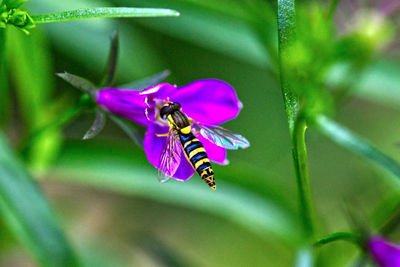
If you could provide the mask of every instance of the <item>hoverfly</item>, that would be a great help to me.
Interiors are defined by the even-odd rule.
[[[240,135],[218,126],[207,126],[197,122],[192,119],[187,117],[181,110],[181,105],[176,102],[167,101],[160,110],[160,115],[161,119],[166,120],[170,128],[168,133],[160,136],[168,136],[159,161],[159,171],[158,176],[160,181],[164,182],[170,179],[177,170],[182,158],[181,154],[183,149],[185,157],[190,163],[203,180],[207,183],[210,188],[214,190],[216,189],[214,174],[210,161],[202,144],[192,132],[192,128],[194,129],[209,141],[218,146],[228,149],[248,148],[249,144],[247,139]]]

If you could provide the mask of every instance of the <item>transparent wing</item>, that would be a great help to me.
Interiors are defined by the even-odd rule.
[[[223,148],[232,150],[240,148],[246,148],[250,146],[249,142],[246,138],[241,135],[219,126],[207,126],[197,122],[193,124],[196,126],[194,127],[199,129],[201,135],[214,144]]]
[[[161,183],[165,182],[172,178],[171,176],[173,176],[177,170],[179,166],[181,159],[182,148],[180,143],[179,138],[175,131],[171,129],[168,135],[162,152],[160,157],[158,174],[158,178]]]

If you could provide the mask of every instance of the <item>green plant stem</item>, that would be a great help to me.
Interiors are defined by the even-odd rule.
[[[314,244],[315,247],[319,247],[326,244],[336,241],[341,240],[348,241],[355,244],[359,244],[360,240],[360,238],[357,234],[350,232],[337,232],[328,235],[317,240]]]
[[[299,198],[301,222],[306,239],[311,240],[314,234],[314,229],[312,219],[312,207],[311,194],[309,182],[307,154],[305,140],[306,120],[301,116],[299,116],[300,110],[299,100],[294,87],[290,73],[294,70],[291,69],[290,52],[296,39],[295,32],[295,9],[294,0],[278,0],[278,23],[279,45],[280,75],[281,85],[284,101],[285,109],[287,116],[292,146],[292,154],[294,165]]]
[[[116,7],[113,8],[109,7],[100,7],[96,8],[86,8],[74,10],[55,13],[39,15],[32,16],[32,18],[36,24],[56,22],[75,20],[79,19],[100,18],[111,18],[134,17],[152,17],[175,16],[180,16],[179,12],[169,9],[145,8],[138,8]]]
[[[294,125],[299,108],[299,100],[295,92],[293,84],[291,83],[289,74],[291,70],[288,66],[290,66],[290,51],[295,41],[295,11],[294,0],[278,0],[278,29],[279,51],[280,80],[283,94],[285,108],[289,125],[289,129],[291,134],[293,133]]]

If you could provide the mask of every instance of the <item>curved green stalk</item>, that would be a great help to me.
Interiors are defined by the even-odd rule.
[[[307,126],[306,122],[303,118],[299,118],[295,123],[292,136],[292,155],[294,163],[296,178],[298,192],[299,196],[300,206],[300,213],[302,222],[306,236],[312,238],[314,230],[313,229],[311,192],[310,188],[309,179],[308,169],[307,152],[305,140],[305,134]]]
[[[298,97],[295,91],[294,84],[291,79],[290,73],[294,70],[290,59],[290,52],[296,40],[295,31],[296,26],[295,21],[295,9],[294,0],[278,0],[278,23],[279,45],[280,73],[281,87],[283,95],[285,108],[287,116],[292,146],[292,154],[294,165],[300,205],[300,213],[303,230],[307,239],[311,239],[314,234],[314,229],[312,219],[312,212],[311,195],[309,181],[307,155],[305,140],[306,120],[300,116],[300,106]]]
[[[341,240],[348,241],[352,243],[358,244],[360,242],[360,238],[357,234],[350,232],[337,232],[328,235],[317,240],[314,244],[315,247],[319,247],[326,244],[336,241]]]

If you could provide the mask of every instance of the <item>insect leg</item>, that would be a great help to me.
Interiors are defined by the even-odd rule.
[[[171,125],[168,133],[163,134],[159,134],[155,133],[156,136],[159,137],[168,137],[170,135],[173,128],[173,126]]]

